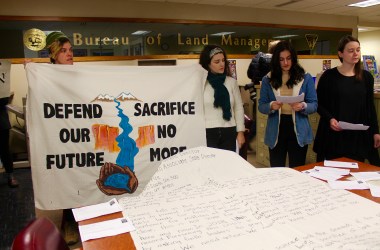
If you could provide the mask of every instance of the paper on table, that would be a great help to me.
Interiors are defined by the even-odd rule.
[[[112,236],[128,232],[135,230],[135,228],[131,221],[127,218],[116,218],[118,219],[109,220],[97,223],[90,224],[81,226],[79,226],[80,235],[82,241],[86,241],[91,239],[95,239],[110,236]]]
[[[315,169],[311,169],[311,170],[302,171],[302,172],[307,174],[312,177],[327,181],[332,180],[336,180],[341,178],[344,176],[336,174],[332,172],[331,173],[327,172],[322,172]]]
[[[369,180],[371,181],[367,181],[367,185],[369,186],[371,194],[374,197],[380,197],[380,180]]]
[[[374,171],[370,172],[354,172],[350,174],[355,177],[355,179],[364,181],[375,180],[380,180],[380,171]]]
[[[325,160],[324,162],[324,166],[334,167],[341,168],[359,168],[358,164],[354,162],[347,162],[337,161]]]
[[[378,204],[345,190],[332,190],[327,183],[311,178],[289,168],[255,168],[234,152],[203,147],[188,149],[163,161],[151,181],[141,195],[133,197],[124,197],[118,200],[133,221],[136,230],[131,233],[136,249],[170,250],[175,249],[213,249],[224,250],[237,249],[241,250],[262,249],[337,249],[346,246],[357,249],[377,249],[379,245],[380,220]]]
[[[314,169],[320,171],[320,172],[324,172],[333,173],[339,175],[347,175],[351,172],[350,171],[349,169],[342,169],[329,167],[319,166],[315,166]]]
[[[338,124],[343,130],[366,130],[370,127],[362,124],[355,124],[342,121],[339,121]]]
[[[304,101],[304,93],[301,94],[297,96],[276,96],[276,100],[281,102],[284,103],[295,103]]]
[[[113,199],[107,202],[89,206],[82,207],[80,208],[72,209],[74,217],[76,221],[80,221],[104,215],[118,212],[122,211],[120,206],[116,198],[113,198]]]
[[[365,182],[361,181],[328,181],[329,186],[333,189],[337,189],[356,190],[360,190],[369,189],[368,185]]]

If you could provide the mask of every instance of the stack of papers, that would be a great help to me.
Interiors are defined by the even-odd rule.
[[[124,217],[106,221],[80,226],[79,227],[82,242],[92,239],[100,238],[104,237],[117,235],[135,230],[135,228],[130,220],[124,215]],[[101,216],[103,215],[110,214],[123,211],[122,210],[117,200],[114,198],[107,202],[99,204],[73,209],[72,210],[76,221],[80,221]]]
[[[365,181],[376,180],[380,180],[380,171],[375,171],[371,172],[358,172],[352,173],[350,174],[358,180]]]
[[[371,195],[374,197],[380,197],[380,180],[371,180],[367,181],[367,183],[370,189]]]
[[[343,168],[359,168],[358,163],[352,162],[345,162],[339,161],[325,160],[324,162],[324,166],[328,167]]]
[[[316,166],[313,169],[304,171],[302,171],[310,176],[326,181],[337,180],[350,173],[350,170],[346,169],[340,169],[328,167]]]
[[[125,218],[116,218],[118,219],[109,220],[97,223],[90,224],[82,226],[79,226],[79,229],[81,237],[82,242],[92,239],[102,238],[105,237],[112,236],[133,231],[135,228],[129,219]]]
[[[352,162],[332,161],[324,160],[324,166],[316,166],[312,169],[303,171],[302,172],[312,177],[327,181],[330,187],[334,189],[359,190],[370,189],[371,195],[375,197],[380,197],[380,171],[368,172],[351,172],[351,174],[349,169],[359,168],[358,164]],[[354,180],[345,180],[339,181],[339,179],[350,174]]]
[[[333,189],[338,189],[355,190],[362,190],[369,189],[368,185],[365,182],[361,181],[354,180],[352,181],[328,181],[329,186]]]
[[[77,222],[79,221],[86,220],[92,218],[98,217],[103,215],[110,214],[122,211],[120,206],[117,200],[115,198],[107,202],[103,203],[79,208],[75,209],[72,209],[74,216],[74,217]]]

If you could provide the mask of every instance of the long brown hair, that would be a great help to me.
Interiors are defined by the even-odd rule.
[[[271,78],[270,80],[272,87],[276,89],[276,90],[282,86],[282,71],[280,61],[280,53],[286,50],[290,52],[291,57],[292,65],[289,71],[289,75],[290,77],[286,84],[288,88],[291,88],[299,82],[304,78],[305,71],[303,67],[299,64],[297,54],[294,48],[289,41],[279,41],[273,49],[273,53],[271,61]]]
[[[350,42],[356,42],[360,44],[359,40],[356,38],[350,35],[344,35],[340,40],[338,44],[338,48],[337,48],[339,52],[343,53],[346,45]],[[363,73],[363,67],[361,59],[361,57],[357,63],[356,63],[354,68],[355,78],[360,81],[361,79],[362,81]],[[343,62],[343,58],[339,57],[339,55],[338,55],[340,62]]]

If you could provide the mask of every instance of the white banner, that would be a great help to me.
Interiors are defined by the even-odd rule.
[[[10,80],[11,62],[8,60],[0,60],[0,98],[9,97],[10,95]]]
[[[27,119],[35,202],[36,207],[43,209],[58,209],[79,207],[107,201],[113,196],[135,195],[140,193],[157,169],[160,162],[168,157],[184,150],[206,144],[202,89],[207,73],[200,65],[164,67],[57,65],[29,63],[26,68],[28,81]]]

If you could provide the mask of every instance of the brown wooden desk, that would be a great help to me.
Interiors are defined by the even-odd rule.
[[[356,169],[350,169],[350,172],[357,172],[380,171],[380,167],[374,166],[366,163],[353,160],[348,158],[342,157],[334,160],[340,161],[353,162],[357,162],[360,168]],[[378,197],[373,197],[368,189],[366,190],[347,190],[349,191],[356,194],[378,203],[380,203],[380,198]],[[316,166],[324,166],[322,162],[316,162],[318,163],[313,163],[298,167],[294,168],[295,170],[302,171],[311,169],[315,167]],[[342,180],[346,179],[348,177],[343,177]]]
[[[97,239],[87,241],[82,243],[83,249],[86,250],[110,250],[108,249],[117,250],[136,250],[134,243],[129,233],[125,233],[119,235]],[[356,162],[360,165],[358,169],[350,169],[351,172],[378,171],[380,171],[380,168],[372,165],[361,162],[356,161],[346,158],[339,158],[335,160],[341,161],[352,162]],[[122,213],[120,212],[95,218],[80,222],[79,225],[84,225],[88,224],[122,217]],[[376,202],[380,204],[380,198],[372,197],[369,190],[348,190],[351,192]],[[293,169],[300,171],[311,169],[315,166],[323,166],[323,161],[318,163],[313,163],[298,167]]]
[[[90,240],[88,241],[82,242],[82,249],[85,250],[134,250],[136,249],[133,241],[131,237],[130,233],[126,233],[113,236],[102,238]],[[106,215],[100,217],[94,218],[79,222],[79,225],[85,225],[89,224],[123,217],[122,212]]]

